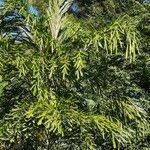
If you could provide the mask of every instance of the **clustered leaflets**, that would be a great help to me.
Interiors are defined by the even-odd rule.
[[[1,77],[0,84],[0,113],[0,149],[39,149],[43,150],[56,149],[90,150],[99,149],[105,150],[118,149],[140,149],[147,145],[146,141],[149,133],[148,107],[149,109],[148,93],[145,89],[140,87],[141,78],[136,81],[136,76],[140,77],[141,67],[137,68],[143,63],[145,63],[147,72],[149,66],[147,62],[148,58],[142,62],[137,58],[143,44],[140,40],[141,34],[138,28],[142,16],[122,15],[110,22],[104,27],[98,30],[91,27],[90,23],[85,24],[85,21],[67,13],[71,1],[59,0],[51,0],[48,7],[57,9],[47,9],[46,14],[37,17],[27,12],[26,6],[17,1],[15,6],[13,1],[9,0],[1,11],[3,17],[0,18],[3,23],[1,30],[4,34],[6,30],[11,33],[13,28],[16,31],[22,27],[24,34],[27,30],[29,35],[25,41],[23,36],[16,39],[11,36],[0,35],[0,73]],[[14,10],[21,15],[22,20],[13,20],[12,27],[9,31],[4,19],[8,14],[4,12]],[[149,79],[147,74],[143,73],[143,77]]]

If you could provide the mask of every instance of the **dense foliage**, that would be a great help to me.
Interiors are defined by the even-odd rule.
[[[73,2],[72,0],[57,0],[45,1],[45,5],[41,6],[40,0],[34,4],[38,12],[37,16],[28,12],[28,3],[19,1],[7,0],[3,6],[0,6],[0,109],[0,149],[9,150],[51,150],[110,150],[115,149],[140,150],[150,147],[149,142],[150,137],[149,126],[150,104],[150,47],[149,43],[150,27],[150,8],[149,4],[131,0],[127,1],[112,0],[94,1],[76,1],[80,10],[74,13],[70,8]]]

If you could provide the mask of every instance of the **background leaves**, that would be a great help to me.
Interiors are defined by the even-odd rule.
[[[72,14],[69,10],[72,1],[55,1],[45,2],[45,10],[38,7],[39,3],[36,7],[39,13],[37,16],[29,13],[27,3],[15,2],[10,0],[5,3],[5,7],[1,8],[0,25],[0,73],[1,77],[0,82],[0,140],[2,149],[15,149],[19,150],[24,149],[55,149],[72,149],[92,150],[97,149],[107,150],[116,149],[127,149],[131,150],[138,149],[142,149],[149,146],[149,61],[149,45],[148,22],[141,23],[149,17],[149,5],[138,2],[132,2],[128,1],[121,4],[117,1],[105,1],[97,3],[79,2],[80,9],[77,14]],[[81,13],[88,7],[84,15]]]

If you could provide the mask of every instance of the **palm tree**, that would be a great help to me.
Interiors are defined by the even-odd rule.
[[[119,149],[127,147],[133,148],[131,143],[138,143],[144,135],[146,129],[148,129],[147,113],[141,103],[141,98],[132,97],[131,94],[135,94],[132,90],[136,88],[137,92],[141,90],[135,84],[131,84],[129,70],[123,71],[121,67],[114,65],[109,58],[113,55],[115,63],[122,62],[127,62],[129,64],[135,61],[136,56],[139,52],[139,33],[137,29],[139,18],[126,15],[120,16],[102,28],[98,30],[89,23],[85,24],[84,20],[80,20],[67,12],[73,1],[71,0],[50,0],[43,14],[39,12],[39,17],[27,12],[27,5],[23,4],[19,1],[15,3],[9,0],[1,10],[1,19],[0,56],[0,72],[5,85],[2,91],[0,102],[1,113],[0,128],[0,137],[2,145],[5,149],[39,149],[43,150],[56,149],[92,149]],[[11,35],[16,32],[15,38],[7,35]],[[13,12],[16,16],[14,18],[10,17]],[[16,18],[19,14],[19,19]]]

